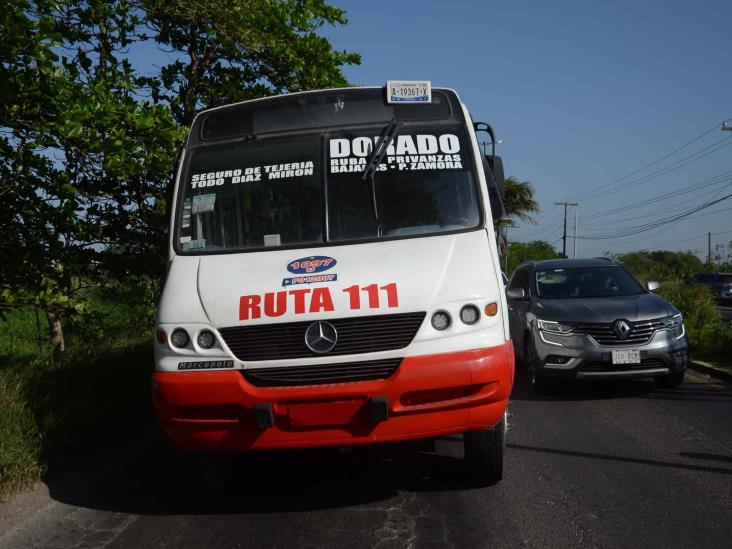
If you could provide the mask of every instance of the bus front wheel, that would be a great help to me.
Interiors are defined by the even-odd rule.
[[[502,479],[503,471],[503,457],[505,445],[505,438],[507,421],[505,413],[503,419],[492,429],[469,431],[464,433],[464,454],[472,479],[484,486],[494,485]]]

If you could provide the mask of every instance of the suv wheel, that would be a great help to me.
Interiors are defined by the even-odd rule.
[[[464,433],[464,454],[472,479],[482,486],[494,485],[502,479],[503,469],[503,459],[505,444],[505,434],[507,426],[505,413],[503,419],[492,429],[469,431]]]
[[[531,335],[527,334],[524,346],[524,371],[527,387],[536,393],[541,393],[546,391],[548,387],[548,383],[545,377],[537,372],[537,365],[539,361],[533,339]]]
[[[676,388],[683,382],[685,374],[685,370],[681,370],[683,371],[676,372],[661,376],[655,378],[656,384],[661,387],[668,388]]]

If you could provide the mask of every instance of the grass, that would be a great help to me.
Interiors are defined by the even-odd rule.
[[[40,340],[34,311],[15,311],[8,314],[6,322],[0,321],[0,500],[37,482],[53,460],[69,443],[83,438],[104,426],[117,424],[150,409],[150,378],[153,368],[150,308],[143,299],[135,299],[106,292],[98,292],[88,298],[89,310],[65,325],[67,350],[60,359],[54,359],[47,341],[47,327],[44,315],[40,317]]]

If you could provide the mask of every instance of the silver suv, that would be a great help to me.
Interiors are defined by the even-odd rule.
[[[507,289],[511,338],[523,366],[527,382],[535,390],[540,391],[554,378],[610,378],[640,376],[653,376],[660,385],[675,387],[682,383],[688,363],[688,344],[682,316],[678,310],[654,292],[660,286],[655,282],[648,282],[646,289],[622,266],[608,259],[548,260],[521,264],[513,274]]]

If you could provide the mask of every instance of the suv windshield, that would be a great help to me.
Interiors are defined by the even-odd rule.
[[[641,285],[623,268],[619,265],[543,270],[536,270],[536,281],[537,293],[539,297],[551,299],[608,297],[635,295],[646,293]]]
[[[378,214],[377,222],[370,183],[361,177],[381,128],[328,134],[324,140],[321,136],[246,141],[195,148],[181,180],[182,198],[177,218],[177,238],[180,249],[187,251],[247,250],[268,247],[311,245],[325,242],[435,234],[478,227],[480,220],[479,205],[466,136],[460,127],[419,128],[400,131],[373,175]]]

